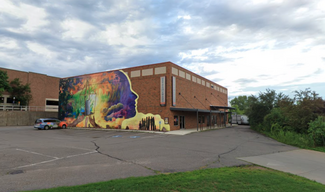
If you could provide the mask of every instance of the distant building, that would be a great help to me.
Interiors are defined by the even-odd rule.
[[[157,130],[164,131],[193,128],[224,126],[227,123],[228,95],[226,88],[179,66],[171,62],[160,63],[97,73],[65,78],[60,79],[59,108],[59,118],[68,122],[69,127],[91,127],[102,128],[125,129]],[[45,93],[43,98],[49,98]]]
[[[10,96],[8,92],[5,92],[1,98],[0,96],[0,110],[18,110],[41,111],[51,111],[53,112],[58,111],[58,96],[59,90],[58,90],[60,78],[48,76],[47,75],[30,72],[26,72],[9,69],[4,68],[0,68],[0,70],[7,72],[9,78],[9,82],[16,78],[19,78],[23,84],[29,83],[31,89],[32,99],[29,104],[29,106],[21,106],[19,102],[14,96]]]

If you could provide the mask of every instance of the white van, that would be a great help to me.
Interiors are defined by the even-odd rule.
[[[241,115],[241,124],[249,125],[249,120],[248,116],[244,115]]]

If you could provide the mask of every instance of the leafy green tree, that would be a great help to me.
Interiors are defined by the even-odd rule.
[[[11,97],[15,97],[15,101],[18,103],[19,101],[21,105],[28,105],[29,102],[32,98],[30,86],[28,83],[24,85],[22,83],[19,79],[20,78],[15,78],[14,80],[10,82],[11,89],[9,92],[11,96]]]
[[[317,115],[321,114],[324,107],[324,102],[321,97],[319,97],[317,93],[315,91],[311,91],[308,87],[307,89],[298,91],[295,91],[295,97],[293,102],[284,104],[284,103],[281,104],[281,108],[287,118],[287,124],[294,129],[294,131],[298,133],[307,134],[308,128],[308,122],[313,121],[319,116]]]
[[[271,112],[275,104],[276,94],[274,90],[267,89],[265,93],[260,92],[259,95],[260,96],[251,96],[251,102],[250,107],[247,111],[247,115],[248,115],[250,121],[250,125],[253,126],[253,127],[263,123],[264,117]]]
[[[266,92],[260,92],[258,96],[253,96],[253,94],[250,98],[250,106],[247,111],[247,115],[248,115],[250,122],[251,127],[255,127],[259,125],[263,125],[266,116],[271,113],[274,108],[278,108],[282,105],[288,105],[293,103],[293,100],[289,98],[290,97],[282,93],[277,94],[275,91],[276,90],[266,89]],[[282,112],[276,111],[274,111],[274,113],[266,118],[267,122],[267,125],[262,128],[266,131],[271,129],[271,127],[274,119],[280,118],[280,116],[283,116]]]
[[[252,102],[252,96],[248,96],[245,95],[241,96],[236,97],[230,101],[231,106],[236,108],[235,112],[238,114],[246,114],[248,109],[249,109]]]
[[[234,104],[233,104],[230,106],[235,108],[235,111],[232,112],[236,112],[234,113],[239,114],[241,115],[244,114],[244,111],[239,109],[238,105]]]
[[[0,70],[0,96],[2,96],[3,92],[6,91],[10,91],[11,89],[10,85],[9,84],[7,72],[5,71]]]

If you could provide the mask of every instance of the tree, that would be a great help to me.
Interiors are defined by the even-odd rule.
[[[4,91],[10,91],[11,89],[10,85],[9,84],[7,72],[5,71],[0,70],[0,97],[1,97]]]
[[[282,110],[287,118],[288,120],[288,125],[293,128],[295,132],[300,133],[306,134],[308,129],[308,124],[310,121],[314,121],[323,111],[324,106],[324,102],[321,97],[319,97],[317,93],[315,91],[311,91],[308,87],[307,89],[298,91],[295,91],[295,96],[294,101],[290,104],[284,105],[280,105]]]
[[[22,83],[19,79],[20,78],[15,78],[14,80],[10,82],[11,89],[9,92],[11,96],[11,97],[15,97],[15,101],[20,102],[21,105],[28,105],[29,102],[32,98],[30,86],[28,83],[24,85]]]
[[[271,113],[272,109],[275,108],[279,107],[282,103],[289,103],[291,102],[290,98],[282,93],[277,94],[275,91],[276,90],[266,89],[266,92],[262,93],[263,92],[260,92],[258,97],[252,95],[250,101],[250,106],[248,110],[247,109],[247,114],[249,118],[251,126],[256,126],[263,123],[266,116]]]
[[[244,96],[240,96],[236,97],[230,101],[231,106],[236,108],[235,112],[238,114],[246,114],[248,109],[249,109],[252,102],[252,96],[248,96],[248,98],[245,94]]]

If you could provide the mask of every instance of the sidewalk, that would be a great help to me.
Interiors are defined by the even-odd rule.
[[[222,129],[226,127],[220,127],[214,128],[204,127],[200,129],[200,127],[198,131],[197,128],[193,129],[183,129],[177,130],[166,132],[165,133],[165,134],[176,135],[186,135],[192,133],[204,131],[213,130]],[[230,128],[230,124],[229,127],[227,124],[227,128]]]
[[[277,153],[258,156],[247,157],[239,158],[238,159],[242,160],[262,166],[281,171],[290,173],[304,177],[309,179],[314,180],[320,183],[325,184],[325,153],[309,150],[301,149],[296,150]]]
[[[75,129],[86,130],[84,129],[91,130],[98,130],[111,131],[134,132],[151,133],[163,134],[172,135],[186,135],[192,133],[203,131],[213,130],[222,129],[226,127],[215,127],[217,128],[204,127],[200,129],[200,127],[198,131],[197,132],[197,128],[189,129],[183,129],[171,131],[165,132],[158,131],[142,130],[134,130],[116,129],[112,129],[94,128],[85,128],[71,127],[67,127],[70,129]],[[237,126],[238,125],[232,125],[231,127],[229,123],[226,128],[229,128]]]

